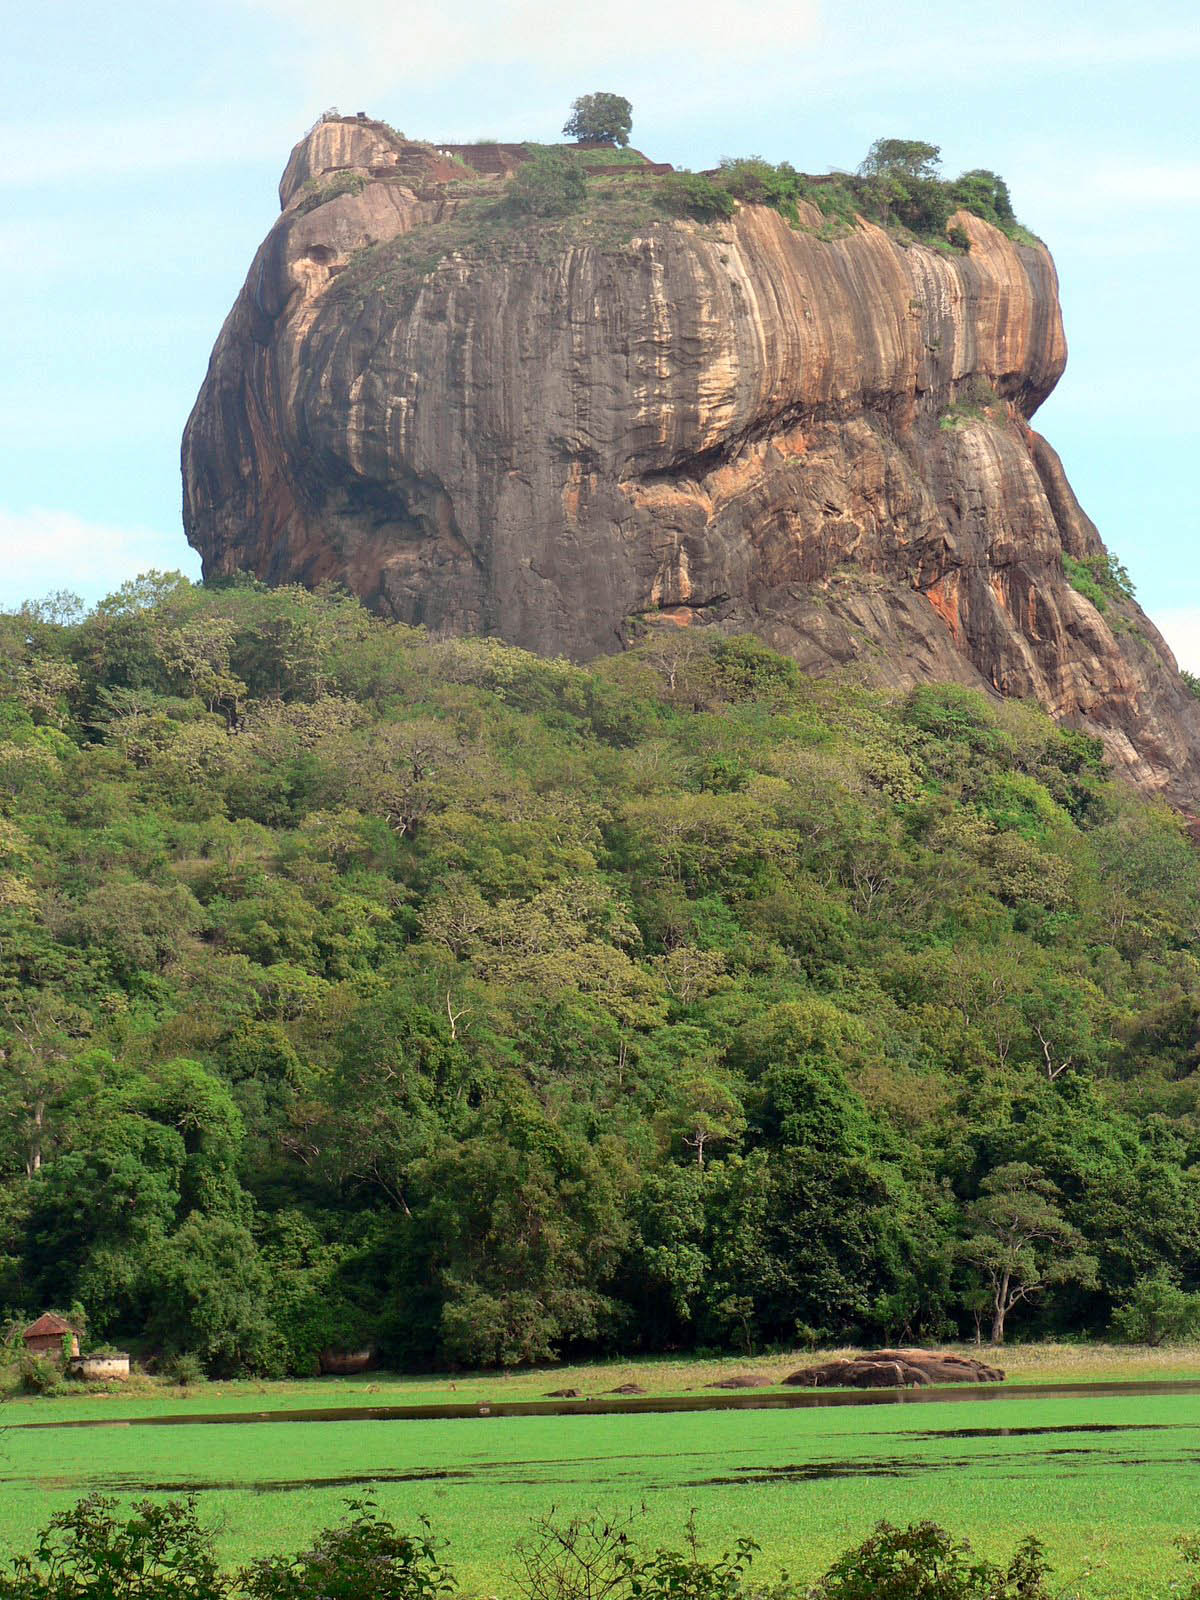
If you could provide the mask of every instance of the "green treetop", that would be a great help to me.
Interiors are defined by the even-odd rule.
[[[563,128],[563,133],[582,143],[606,143],[623,147],[628,145],[632,122],[632,105],[624,96],[603,92],[596,92],[578,98],[573,102],[571,113]]]

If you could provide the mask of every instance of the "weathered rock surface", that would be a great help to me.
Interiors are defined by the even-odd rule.
[[[947,1353],[918,1350],[881,1350],[850,1358],[840,1358],[799,1370],[782,1380],[787,1385],[805,1387],[906,1387],[955,1382],[978,1383],[1003,1381],[1005,1372],[979,1361]]]
[[[1061,375],[1066,355],[1052,259],[961,213],[969,254],[905,245],[870,224],[829,242],[765,209],[743,206],[728,224],[650,224],[624,245],[447,253],[401,293],[362,264],[386,260],[388,242],[453,214],[447,158],[364,121],[323,122],[292,153],[281,186],[282,210],[221,333],[183,442],[185,527],[210,576],[245,568],[271,581],[341,581],[382,612],[447,633],[490,633],[535,650],[583,658],[619,649],[648,627],[712,625],[755,632],[817,674],[848,667],[888,685],[947,679],[1038,700],[1056,716],[1101,737],[1116,763],[1143,787],[1200,810],[1200,712],[1155,627],[1128,601],[1101,612],[1066,581],[1061,560],[1103,550],[1053,451],[1028,422]],[[983,383],[1003,399],[987,416],[946,416]],[[322,183],[347,172],[363,186],[314,205]]]

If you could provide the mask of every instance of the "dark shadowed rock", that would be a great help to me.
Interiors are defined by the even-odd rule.
[[[631,1396],[644,1395],[649,1391],[636,1383],[628,1382],[604,1392],[611,1395]]]
[[[977,1359],[946,1352],[934,1352],[916,1349],[873,1351],[871,1358],[881,1360],[895,1360],[920,1368],[932,1383],[961,1382],[1002,1382],[1006,1376],[1004,1370],[989,1365]]]
[[[917,1350],[883,1350],[848,1358],[840,1358],[796,1371],[781,1381],[787,1385],[809,1387],[860,1387],[869,1388],[922,1386],[926,1384],[960,1382],[979,1383],[1004,1381],[1004,1371],[976,1360],[946,1353]]]
[[[448,233],[465,202],[445,186],[455,164],[369,120],[324,121],[292,152],[280,191],[284,210],[262,246],[218,340],[183,442],[185,528],[210,577],[246,569],[272,582],[342,582],[381,612],[446,633],[488,633],[537,651],[586,659],[664,629],[712,627],[754,632],[817,675],[844,668],[893,687],[948,680],[1040,701],[1054,716],[1101,737],[1113,761],[1143,787],[1200,810],[1200,706],[1180,679],[1167,645],[1134,602],[1117,598],[1101,610],[1068,582],[1062,559],[1100,556],[1104,547],[1031,417],[1061,376],[1066,355],[1053,262],[1044,247],[1020,244],[966,212],[954,217],[970,248],[953,254],[904,242],[865,222],[833,241],[819,237],[822,216],[803,205],[799,228],[765,207],[743,205],[727,223],[648,221],[622,240],[525,221],[480,238]]]
[[[319,1364],[321,1374],[334,1375],[351,1375],[363,1372],[371,1366],[373,1353],[371,1349],[351,1352],[331,1349],[320,1351]]]

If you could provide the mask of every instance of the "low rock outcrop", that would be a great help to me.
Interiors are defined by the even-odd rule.
[[[877,1388],[921,1386],[942,1383],[987,1383],[1004,1381],[1004,1371],[977,1360],[952,1354],[919,1350],[881,1350],[849,1358],[840,1358],[794,1372],[781,1381],[790,1386],[830,1388],[835,1387]]]
[[[777,1380],[765,1374],[738,1374],[716,1380],[706,1385],[707,1389],[730,1390],[738,1390],[762,1388],[774,1386]]]
[[[457,159],[360,118],[324,121],[292,152],[281,188],[282,209],[222,330],[183,442],[185,528],[211,576],[247,569],[272,582],[342,582],[383,613],[445,633],[489,633],[538,651],[584,658],[619,649],[653,629],[713,626],[754,632],[816,674],[847,668],[890,686],[945,679],[1039,700],[1055,716],[1101,737],[1115,763],[1143,787],[1200,810],[1200,712],[1154,625],[1121,594],[1099,605],[1071,585],[1063,563],[1102,557],[1099,534],[1077,503],[1055,453],[1029,422],[1062,373],[1066,354],[1052,258],[963,212],[953,219],[970,249],[950,252],[905,242],[866,222],[832,238],[815,208],[801,206],[800,227],[752,204],[716,225],[648,219],[615,234],[583,217],[573,229],[520,221],[467,228]]]

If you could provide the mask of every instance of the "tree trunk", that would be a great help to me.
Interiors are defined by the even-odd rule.
[[[1010,1279],[1010,1275],[1005,1273],[995,1294],[991,1341],[995,1345],[1002,1345],[1004,1341],[1004,1331]]]
[[[40,1171],[42,1163],[42,1148],[45,1108],[45,1101],[40,1099],[35,1102],[32,1129],[26,1166],[27,1174],[30,1178]]]

